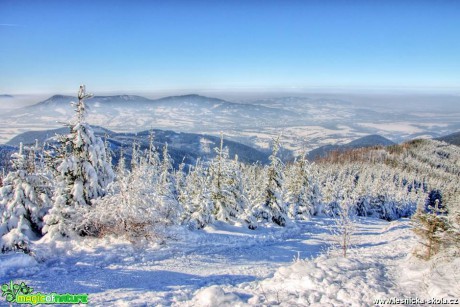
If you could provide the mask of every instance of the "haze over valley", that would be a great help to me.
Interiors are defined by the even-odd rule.
[[[268,98],[256,97],[246,98],[242,95],[225,99],[192,94],[151,99],[135,95],[96,96],[88,101],[89,110],[88,123],[118,132],[128,132],[132,133],[150,129],[158,129],[218,136],[222,131],[226,138],[263,150],[267,150],[273,138],[281,134],[282,145],[296,154],[310,151],[324,145],[340,145],[367,135],[378,134],[396,143],[415,138],[434,138],[455,132],[460,129],[460,96],[456,95],[398,94],[394,95],[372,94],[365,95],[329,94],[306,94],[300,95],[277,96]],[[76,97],[64,95],[53,95],[47,99],[18,108],[11,108],[15,100],[14,96],[1,99],[3,107],[0,117],[0,143],[6,143],[19,133],[36,130],[45,130],[62,127],[60,123],[68,121],[74,114],[70,101],[76,101]]]

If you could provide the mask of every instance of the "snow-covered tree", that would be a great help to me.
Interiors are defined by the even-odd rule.
[[[416,251],[416,254],[426,259],[430,259],[435,254],[439,252],[443,242],[442,237],[445,232],[448,231],[448,221],[445,215],[445,210],[439,208],[439,202],[437,199],[433,208],[430,204],[427,212],[423,203],[419,204],[416,214],[412,217],[413,231],[420,237],[420,244],[424,247],[424,251]]]
[[[289,205],[289,217],[293,219],[306,220],[312,215],[313,215],[315,210],[313,204],[311,203],[313,190],[312,181],[310,171],[310,164],[303,155],[287,168],[286,175],[286,198]]]
[[[209,170],[205,168],[199,159],[196,164],[186,177],[185,188],[185,201],[183,205],[184,211],[182,219],[182,223],[187,225],[193,229],[200,229],[209,224],[212,224],[215,220],[213,212],[214,212],[214,204],[211,198]]]
[[[211,162],[209,167],[211,198],[213,203],[215,220],[230,222],[240,222],[240,217],[243,217],[246,200],[244,193],[239,165],[237,157],[233,161],[229,159],[228,152],[228,148],[224,148],[223,143],[223,134],[221,134],[220,146],[215,149],[217,155]]]
[[[155,208],[155,192],[146,176],[146,169],[138,167],[130,171],[124,168],[124,162],[120,162],[117,171],[117,180],[110,184],[108,194],[97,200],[91,211],[87,212],[86,217],[91,224],[94,235],[101,236],[111,235],[122,236],[134,243],[138,243],[141,241],[150,240],[158,234],[154,228],[154,221],[158,220]]]
[[[108,163],[103,141],[95,135],[92,128],[85,120],[86,107],[84,100],[92,96],[85,93],[85,87],[81,85],[78,95],[78,103],[74,104],[76,114],[73,120],[67,125],[70,129],[70,134],[60,137],[61,149],[57,157],[58,165],[56,169],[57,173],[55,180],[54,204],[45,219],[46,225],[43,231],[53,236],[58,235],[69,236],[75,233],[83,235],[91,233],[84,218],[85,212],[89,210],[95,199],[105,196],[107,185],[113,181],[114,175],[109,163]]]
[[[185,203],[187,198],[186,193],[186,178],[185,167],[185,163],[182,161],[183,162],[179,165],[177,170],[175,170],[173,176],[174,176],[175,188],[177,200],[181,209],[181,216],[179,219],[181,222],[184,215],[184,211]]]
[[[116,169],[116,176],[117,178],[121,178],[125,176],[127,171],[126,166],[125,154],[124,153],[123,145],[121,146],[120,147],[120,151],[118,163],[116,166],[115,171]]]
[[[320,187],[318,169],[311,169],[310,184],[310,191],[309,195],[310,197],[309,202],[311,205],[313,209],[313,215],[320,215],[324,214],[325,209],[324,208],[322,191]]]
[[[140,152],[139,154],[140,145],[135,141],[133,141],[132,145],[131,160],[130,165],[132,170],[133,170],[139,167],[140,161]]]
[[[265,196],[264,190],[266,182],[266,169],[259,164],[255,164],[251,165],[244,165],[242,169],[241,175],[242,183],[245,195],[247,200],[244,215],[249,228],[253,229],[257,228],[257,220],[253,214],[255,207],[264,202]]]
[[[458,257],[460,254],[460,191],[457,191],[456,193],[450,196],[447,202],[448,213],[447,216],[447,230],[441,237],[442,241],[446,243],[447,251],[450,254],[455,257]]]
[[[4,252],[10,250],[18,250],[29,251],[29,241],[38,237],[41,233],[43,225],[43,217],[49,205],[50,188],[46,179],[42,174],[36,172],[35,162],[37,147],[32,147],[27,155],[24,149],[21,142],[18,152],[12,155],[12,170],[6,177],[3,182],[4,186],[0,190],[0,212],[1,216],[0,225],[0,250]]]
[[[287,208],[283,198],[283,182],[284,178],[283,173],[283,164],[277,156],[279,149],[279,137],[275,140],[274,140],[272,153],[269,158],[270,162],[267,172],[267,180],[265,188],[265,198],[263,202],[255,206],[253,212],[254,217],[259,221],[268,221],[284,227],[288,221],[287,214]]]
[[[109,164],[110,168],[113,168],[112,159],[113,161],[113,153],[109,139],[109,136],[106,134],[105,133],[104,140],[104,147],[106,154],[107,163]]]
[[[352,207],[354,200],[349,198],[344,199],[339,201],[339,206],[340,210],[334,220],[335,222],[335,238],[341,249],[343,257],[347,257],[348,250],[349,250],[352,244],[352,239],[355,232],[355,226],[353,218]]]
[[[149,146],[147,154],[147,160],[148,164],[152,166],[154,169],[159,168],[160,163],[159,154],[157,150],[156,149],[154,142],[154,134],[153,130],[151,130],[149,136]]]
[[[244,169],[241,164],[238,160],[238,156],[236,154],[235,157],[232,161],[229,161],[230,174],[227,178],[227,183],[228,189],[231,195],[230,206],[235,213],[235,217],[243,221],[247,221],[249,215],[246,209],[248,206],[248,198],[244,186],[243,173]]]
[[[163,157],[160,169],[159,180],[156,189],[156,205],[159,217],[162,221],[156,221],[156,223],[160,222],[166,225],[171,224],[179,224],[179,220],[182,213],[181,207],[177,199],[175,179],[172,172],[173,168],[171,158],[168,152],[168,146],[166,143],[163,148]]]

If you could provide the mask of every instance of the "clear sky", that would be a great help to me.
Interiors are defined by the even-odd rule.
[[[0,94],[37,93],[53,92],[62,93],[74,91],[82,81],[94,92],[113,91],[145,91],[185,89],[257,89],[322,87],[331,88],[460,88],[460,1],[393,1],[389,0],[349,1],[249,1],[96,1],[44,1],[0,0]]]

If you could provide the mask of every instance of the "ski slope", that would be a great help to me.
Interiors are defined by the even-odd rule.
[[[258,306],[267,305],[300,306],[310,305],[325,306],[374,306],[374,300],[395,297],[412,297],[427,298],[431,295],[454,298],[460,296],[459,289],[451,286],[459,282],[458,277],[447,278],[460,263],[457,259],[449,266],[440,271],[435,283],[427,283],[426,278],[430,273],[424,264],[409,254],[416,240],[410,229],[408,220],[401,220],[390,223],[382,220],[364,218],[356,221],[356,230],[353,240],[354,246],[348,258],[343,258],[334,246],[335,239],[331,232],[333,222],[330,218],[315,217],[310,221],[297,223],[286,228],[272,227],[260,228],[254,231],[222,223],[210,226],[201,231],[189,231],[178,227],[162,245],[132,244],[119,239],[82,239],[70,241],[46,242],[46,237],[35,244],[35,258],[22,254],[0,254],[0,283],[23,281],[37,292],[78,293],[88,293],[90,305],[107,306],[239,306]]]

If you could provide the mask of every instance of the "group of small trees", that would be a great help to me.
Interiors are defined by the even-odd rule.
[[[18,152],[12,156],[13,171],[5,177],[0,193],[1,205],[0,243],[2,251],[19,250],[29,251],[29,241],[47,233],[50,237],[101,236],[108,234],[124,235],[133,240],[158,234],[158,228],[176,224],[186,224],[194,228],[201,228],[215,221],[246,224],[254,230],[258,222],[267,221],[283,226],[287,223],[287,206],[282,197],[283,175],[283,166],[277,155],[279,143],[275,143],[270,166],[266,169],[248,167],[238,161],[237,157],[231,160],[221,138],[220,147],[216,148],[216,157],[208,163],[199,162],[186,173],[184,164],[177,170],[173,169],[167,145],[164,146],[161,159],[151,136],[149,151],[140,153],[137,144],[133,144],[131,164],[128,168],[122,152],[115,173],[112,169],[110,147],[95,135],[91,127],[85,120],[86,107],[84,100],[90,97],[82,86],[78,94],[78,102],[74,104],[76,115],[68,125],[70,134],[58,136],[58,146],[49,145],[47,152],[37,146],[25,150],[21,144]],[[244,170],[253,170],[257,177],[255,184],[246,174]],[[265,192],[259,195],[257,191],[262,184]],[[248,190],[249,182],[254,184]],[[248,171],[249,176],[254,175]]]
[[[29,249],[29,240],[39,236],[44,225],[43,218],[51,202],[50,197],[50,189],[49,178],[43,173],[43,169],[38,167],[36,163],[36,153],[38,149],[37,145],[29,149],[28,155],[21,144],[18,152],[12,155],[12,171],[3,179],[3,187],[0,188],[0,211],[1,215],[0,224],[0,251],[20,249],[27,252]]]
[[[30,148],[26,154],[21,143],[18,153],[12,156],[13,171],[8,174],[0,191],[1,210],[0,239],[0,246],[2,251],[21,249],[27,252],[29,248],[29,240],[47,233],[52,236],[88,235],[91,231],[84,216],[96,199],[105,195],[107,186],[113,179],[113,172],[108,162],[104,145],[100,138],[95,137],[92,128],[85,121],[85,106],[84,99],[90,97],[85,92],[85,87],[81,86],[78,95],[79,102],[75,104],[76,117],[68,125],[71,133],[59,137],[60,146],[54,148],[50,156],[46,157],[43,150],[39,151],[38,146]],[[48,163],[48,167],[45,166],[45,159]]]
[[[330,159],[326,158],[316,165],[320,170],[317,175],[324,188],[322,193],[326,211],[333,215],[338,208],[336,200],[352,198],[350,205],[351,213],[362,216],[374,216],[388,220],[392,220],[402,217],[412,217],[413,230],[417,234],[420,244],[415,253],[423,258],[428,259],[439,253],[442,255],[451,254],[458,256],[460,248],[460,219],[459,215],[460,207],[460,186],[458,185],[460,173],[460,147],[432,140],[416,140],[410,142],[385,148],[369,149],[363,149],[337,154]]]

